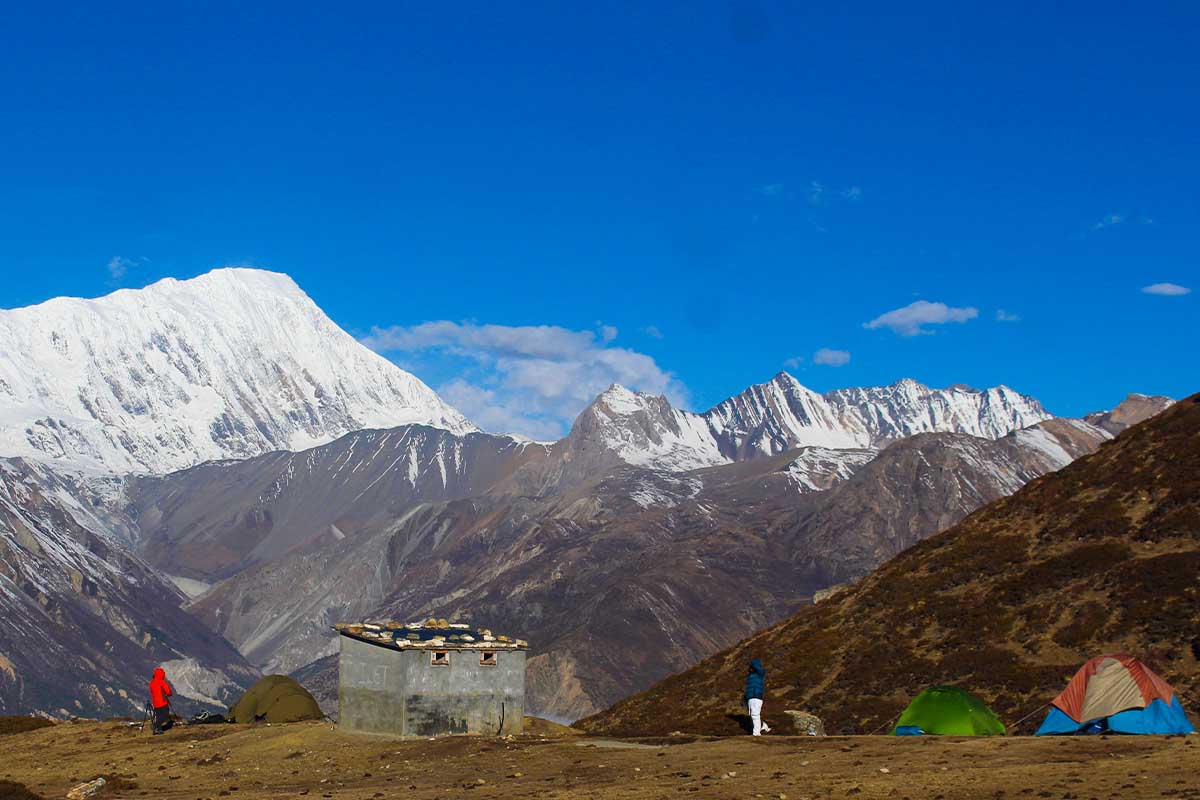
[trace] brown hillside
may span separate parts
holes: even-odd
[[[922,688],[939,683],[959,684],[982,696],[1009,725],[1050,700],[1089,656],[1120,649],[1136,654],[1173,683],[1189,712],[1200,709],[1200,395],[1195,394],[1062,470],[1036,480],[1011,497],[990,504],[947,531],[908,548],[844,594],[800,613],[605,711],[575,724],[584,730],[614,734],[664,734],[675,730],[729,735],[740,731],[742,677],[749,658],[760,657],[767,667],[768,695],[763,715],[781,731],[785,724],[784,709],[809,709],[824,718],[829,733],[867,733],[887,725]],[[1038,712],[1016,732],[1030,732],[1042,716]]]

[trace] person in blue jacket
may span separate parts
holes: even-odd
[[[752,724],[752,735],[757,736],[770,730],[769,726],[762,722],[761,713],[763,702],[765,683],[765,671],[760,660],[755,659],[750,662],[745,684],[744,698]]]

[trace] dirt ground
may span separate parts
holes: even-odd
[[[504,740],[461,737],[408,740],[345,734],[327,722],[284,725],[182,727],[155,738],[119,722],[72,723],[0,737],[0,779],[21,783],[47,798],[63,798],[71,786],[100,775],[115,777],[124,787],[106,796],[204,800],[212,798],[472,798],[781,798],[788,800],[849,797],[924,800],[1052,798],[1200,798],[1200,736],[1170,737],[997,738],[993,739],[857,737],[801,738],[771,735],[760,738],[610,740],[574,735],[547,737],[531,735]]]

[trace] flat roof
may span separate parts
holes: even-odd
[[[503,635],[494,635],[489,629],[477,628],[467,623],[450,623],[445,620],[429,620],[425,622],[403,623],[390,620],[377,622],[340,623],[334,626],[340,635],[399,650],[416,649],[459,650],[524,650],[528,648],[528,641]]]

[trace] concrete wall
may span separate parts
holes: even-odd
[[[339,725],[350,730],[411,736],[430,736],[448,734],[504,735],[520,733],[523,727],[525,651],[498,650],[496,666],[480,666],[480,651],[449,650],[450,666],[430,666],[431,651],[414,649],[401,651],[340,635],[339,680]]]

